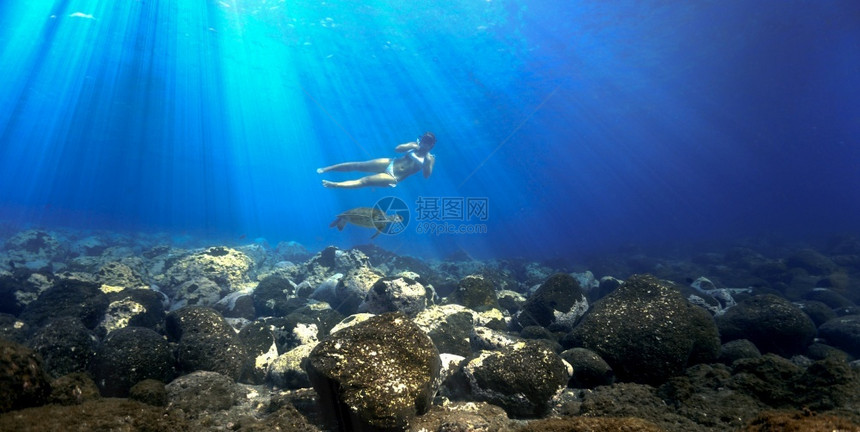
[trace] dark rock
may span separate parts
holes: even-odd
[[[837,316],[833,309],[829,307],[825,304],[819,301],[805,300],[795,303],[797,305],[807,314],[816,326],[819,326],[825,322]]]
[[[839,358],[847,361],[853,358],[849,354],[842,350],[820,342],[815,342],[809,346],[805,356],[812,360],[822,360],[829,357]]]
[[[170,382],[166,387],[168,405],[173,408],[181,409],[192,418],[205,415],[205,413],[229,409],[238,403],[243,394],[233,379],[215,372],[205,371],[198,371],[182,376]]]
[[[150,329],[137,327],[127,327],[110,333],[100,346],[92,363],[91,371],[103,395],[113,397],[126,397],[131,387],[137,383],[146,379],[156,379],[167,383],[174,375],[174,361],[173,354],[167,342],[161,335]]]
[[[334,287],[333,300],[329,302],[333,309],[345,316],[355,314],[369,292],[376,282],[383,278],[384,275],[368,267],[359,267],[361,268],[350,269],[338,282]]]
[[[326,304],[312,303],[299,308],[282,318],[266,320],[273,330],[278,351],[282,353],[304,344],[317,342],[328,336],[330,330],[344,318],[341,314],[327,307],[323,308]]]
[[[490,281],[481,275],[470,275],[460,280],[457,289],[452,292],[447,298],[447,302],[458,304],[477,311],[481,311],[489,309],[496,309],[500,308],[494,287]]]
[[[735,390],[752,396],[773,407],[793,406],[795,398],[793,383],[803,374],[803,369],[792,363],[788,360],[773,354],[767,354],[758,358],[741,359],[734,362],[732,367],[733,375],[729,387]]]
[[[236,430],[251,432],[287,431],[292,432],[320,432],[321,430],[312,424],[293,405],[285,405],[271,412],[263,418],[259,420],[253,417],[244,417],[235,422],[231,422],[228,426],[232,426]]]
[[[179,370],[184,372],[203,371],[214,371],[237,380],[245,374],[251,373],[252,362],[245,347],[239,340],[235,332],[222,316],[212,309],[204,307],[186,307],[173,312],[167,315],[166,324],[167,333],[172,341],[178,341],[177,352]]]
[[[688,307],[690,321],[692,325],[691,334],[693,338],[693,349],[688,360],[688,366],[703,363],[710,363],[716,360],[720,352],[721,347],[720,340],[720,336],[714,320],[711,314],[702,308],[690,305]]]
[[[97,342],[94,334],[89,330],[76,317],[62,317],[52,321],[36,332],[28,345],[41,355],[44,363],[44,369],[54,378],[76,372],[82,372],[87,370],[95,353]]]
[[[267,383],[277,388],[286,389],[292,389],[309,388],[311,385],[307,372],[302,368],[302,363],[310,354],[316,344],[305,344],[297,347],[279,356],[270,363],[265,378]]]
[[[661,432],[665,430],[652,422],[642,419],[633,417],[619,418],[599,418],[577,417],[568,417],[564,418],[559,418],[545,419],[532,421],[522,427],[514,430],[519,432],[594,431],[626,431],[649,432]]]
[[[288,300],[295,294],[296,286],[292,281],[285,277],[277,275],[271,275],[261,280],[253,293],[253,303],[256,314],[261,317],[274,316],[272,317],[283,316],[291,312],[296,308]]]
[[[488,402],[502,407],[511,417],[524,418],[540,417],[548,413],[551,406],[551,400],[567,383],[569,379],[568,368],[557,354],[538,343],[527,342],[506,347],[498,351],[485,351],[469,361],[462,369],[470,384],[472,394],[475,399]]]
[[[175,342],[179,341],[187,334],[218,333],[233,332],[232,328],[223,317],[214,310],[210,308],[195,306],[183,308],[172,312],[166,316],[165,327],[169,340]]]
[[[844,358],[828,357],[822,360],[817,361],[808,366],[801,377],[795,382],[794,391],[802,405],[819,412],[844,407],[849,407],[853,403],[860,402],[860,374],[854,373]]]
[[[167,406],[168,403],[166,386],[163,382],[153,379],[146,379],[132,386],[129,392],[129,399],[135,400],[152,406]]]
[[[737,340],[730,341],[722,345],[717,360],[726,365],[732,365],[736,360],[743,359],[753,359],[761,357],[761,354],[757,347],[752,342],[747,339],[735,339]]]
[[[505,432],[514,430],[513,426],[502,408],[483,402],[450,402],[443,407],[434,405],[427,414],[420,416],[417,420],[413,431],[428,431],[451,432],[482,431]]]
[[[580,408],[576,414],[586,417],[612,417],[616,418],[631,417],[636,417],[656,423],[664,430],[690,431],[695,429],[696,425],[693,421],[674,412],[657,394],[656,390],[648,385],[632,383],[617,383],[611,386],[601,386],[584,393]]]
[[[592,388],[603,385],[610,385],[615,381],[615,376],[611,367],[596,353],[590,350],[583,348],[573,348],[560,353],[561,358],[568,362],[573,368],[573,374],[568,382],[568,387],[577,388]]]
[[[559,331],[568,331],[572,328],[575,321],[585,313],[588,308],[588,302],[580,287],[579,282],[569,274],[563,273],[558,273],[546,280],[528,299],[517,315],[517,320],[520,326],[538,325]]]
[[[583,347],[595,351],[611,366],[620,380],[657,384],[682,372],[692,358],[697,358],[693,351],[698,347],[709,347],[713,345],[703,341],[707,334],[714,335],[713,331],[696,327],[703,325],[713,325],[692,312],[694,307],[684,299],[677,288],[665,284],[650,275],[634,275],[619,288],[594,305],[562,343],[566,348]]]
[[[798,411],[768,411],[760,413],[757,417],[749,421],[743,432],[797,431],[822,432],[839,431],[853,431],[860,430],[860,423],[853,422],[849,419],[827,414],[811,414],[808,410]]]
[[[179,413],[125,399],[114,399],[110,398],[87,401],[79,405],[52,405],[20,411],[12,415],[0,416],[0,430],[7,431],[135,431],[160,432],[191,431],[191,426]]]
[[[844,307],[834,309],[838,317],[841,317],[853,315],[860,315],[860,306],[850,306]]]
[[[425,413],[429,408],[437,388],[441,364],[438,352],[429,337],[401,313],[389,313],[377,316],[334,333],[314,348],[305,365],[311,382],[319,397],[320,405],[326,419],[339,422],[337,426],[340,430],[383,430],[407,428],[413,423],[416,416]]]
[[[103,319],[99,325],[97,330],[102,337],[113,331],[127,326],[132,327],[144,327],[156,330],[162,324],[166,315],[162,301],[162,294],[149,289],[126,289],[119,292],[108,294],[108,305]]]
[[[16,293],[27,290],[25,284],[10,276],[4,276],[0,276],[0,313],[6,314],[17,315],[22,311],[25,305],[17,298]]]
[[[226,318],[238,318],[253,321],[257,316],[256,310],[254,304],[253,296],[239,292],[234,292],[220,299],[213,307],[219,313]]]
[[[781,283],[788,284],[791,280],[791,276],[785,263],[781,261],[767,261],[754,265],[750,271],[753,276],[760,278],[772,284],[775,283]]]
[[[595,301],[599,300],[608,295],[613,291],[615,291],[624,281],[619,280],[611,276],[605,276],[600,279],[600,285],[597,286],[597,290],[592,292],[593,297],[591,298]]]
[[[62,405],[75,405],[100,398],[99,389],[93,380],[87,373],[77,372],[57,378],[51,382],[51,388],[50,403]]]
[[[526,299],[521,294],[511,291],[500,292],[498,296],[498,301],[501,309],[507,311],[511,316],[516,315],[525,303]]]
[[[800,268],[805,270],[811,274],[818,275],[824,275],[829,273],[836,269],[836,265],[827,257],[817,251],[810,249],[804,249],[794,253],[786,259],[786,265],[790,268]]]
[[[816,288],[806,293],[803,297],[806,300],[821,302],[825,304],[832,309],[854,306],[854,303],[842,295],[830,289],[824,288]]]
[[[376,314],[380,314],[388,312],[400,312],[413,317],[432,304],[433,292],[411,278],[400,276],[382,278],[373,285],[363,303],[359,306],[358,311]]]
[[[46,290],[34,301],[27,305],[20,317],[25,321],[36,327],[40,327],[55,318],[66,316],[76,317],[89,329],[94,329],[102,319],[108,305],[108,297],[100,289],[100,285],[95,283],[72,280],[61,280],[52,287]]]
[[[826,322],[819,327],[819,336],[825,340],[828,344],[843,350],[856,358],[860,358],[860,315],[851,315],[834,318]]]
[[[31,332],[30,326],[25,322],[10,314],[0,313],[0,338],[19,343],[25,343]]]
[[[255,384],[263,384],[269,364],[277,358],[278,352],[275,342],[274,335],[268,324],[262,321],[255,321],[242,328],[238,335],[239,341],[246,347],[249,357],[254,359],[252,371],[248,379],[249,382]]]
[[[447,353],[459,355],[465,357],[471,355],[469,336],[473,328],[473,320],[472,315],[466,312],[460,312],[444,316],[443,320],[435,323],[433,328],[428,333],[440,353]]]
[[[802,353],[811,342],[816,332],[815,326],[811,319],[798,307],[783,299],[774,295],[759,295],[744,300],[721,316],[715,318],[723,341],[727,342],[732,340],[746,338],[755,344],[763,353],[774,353],[786,356]]]
[[[732,377],[729,368],[720,364],[700,364],[687,369],[684,375],[671,378],[656,391],[671,411],[661,416],[655,412],[645,417],[663,426],[666,430],[701,431],[712,431],[737,430],[765,406],[749,395],[727,389]],[[675,416],[681,416],[682,421],[678,422]],[[691,421],[694,424],[684,424]]]
[[[524,339],[533,340],[547,340],[555,342],[555,335],[547,329],[547,328],[535,325],[522,328],[518,335]]]
[[[40,405],[46,403],[51,392],[50,383],[50,376],[43,370],[42,361],[39,355],[27,347],[4,339],[0,339],[0,413]]]

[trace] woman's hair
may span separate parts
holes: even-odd
[[[433,148],[436,142],[435,135],[431,132],[427,131],[421,136],[419,140],[419,146],[424,149],[429,150]]]

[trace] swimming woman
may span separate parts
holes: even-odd
[[[360,162],[348,162],[317,169],[317,174],[332,171],[344,172],[349,171],[358,171],[376,173],[358,179],[339,182],[323,180],[321,185],[331,188],[391,187],[395,187],[402,180],[421,171],[425,179],[431,175],[436,158],[430,152],[436,141],[435,136],[430,132],[426,132],[415,141],[399,145],[394,150],[405,155],[394,158],[383,158]]]

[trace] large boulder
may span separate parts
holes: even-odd
[[[816,329],[814,323],[799,307],[776,295],[767,294],[751,297],[743,300],[736,306],[730,309],[723,315],[716,317],[716,321],[723,343],[737,339],[750,339],[762,353],[773,353],[787,357],[797,354],[803,353],[816,334]]]
[[[429,337],[401,313],[386,313],[348,327],[333,334],[314,348],[305,365],[311,383],[318,394],[323,417],[337,423],[338,430],[395,430],[408,429],[416,417],[428,410],[438,388],[441,363],[438,352]]]
[[[582,347],[595,351],[613,368],[619,380],[655,385],[663,382],[670,377],[681,373],[690,361],[705,357],[715,356],[719,341],[706,342],[710,338],[716,338],[716,331],[702,328],[715,326],[712,320],[705,320],[696,308],[685,300],[678,288],[669,285],[649,275],[633,275],[621,286],[594,305],[581,321],[562,341],[565,348]],[[698,354],[697,348],[708,350],[708,355]]]
[[[831,319],[823,324],[819,328],[819,334],[828,344],[841,349],[855,357],[860,359],[860,315],[849,315]]]
[[[174,359],[173,354],[165,338],[151,329],[138,327],[126,327],[110,333],[98,350],[92,364],[91,371],[103,395],[113,397],[127,397],[131,387],[141,381],[148,379],[153,379],[168,383],[174,377]]]
[[[170,340],[178,342],[177,350],[178,366],[182,372],[207,371],[217,372],[235,380],[250,372],[252,363],[248,355],[246,347],[241,342],[233,329],[220,314],[211,308],[199,307],[186,307],[173,312],[167,315],[166,324],[167,333]]]
[[[568,367],[560,357],[540,343],[530,341],[509,346],[497,351],[484,351],[473,358],[463,367],[463,372],[469,383],[473,397],[502,407],[511,417],[526,418],[541,417],[548,413],[551,406],[552,398],[566,387],[570,374]]]
[[[76,317],[61,317],[52,321],[36,332],[28,345],[42,356],[45,370],[53,377],[57,378],[75,372],[82,372],[87,370],[91,360],[95,353],[96,345],[95,335],[89,330]]]

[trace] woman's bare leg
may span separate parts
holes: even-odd
[[[340,172],[355,171],[383,173],[391,161],[391,158],[381,158],[372,160],[360,162],[347,162],[316,169],[318,173],[324,173],[330,171],[338,171]]]
[[[361,179],[338,182],[333,182],[325,180],[322,181],[322,185],[329,188],[350,188],[348,189],[367,187],[395,187],[397,182],[391,175],[385,173],[381,173],[360,178]]]

